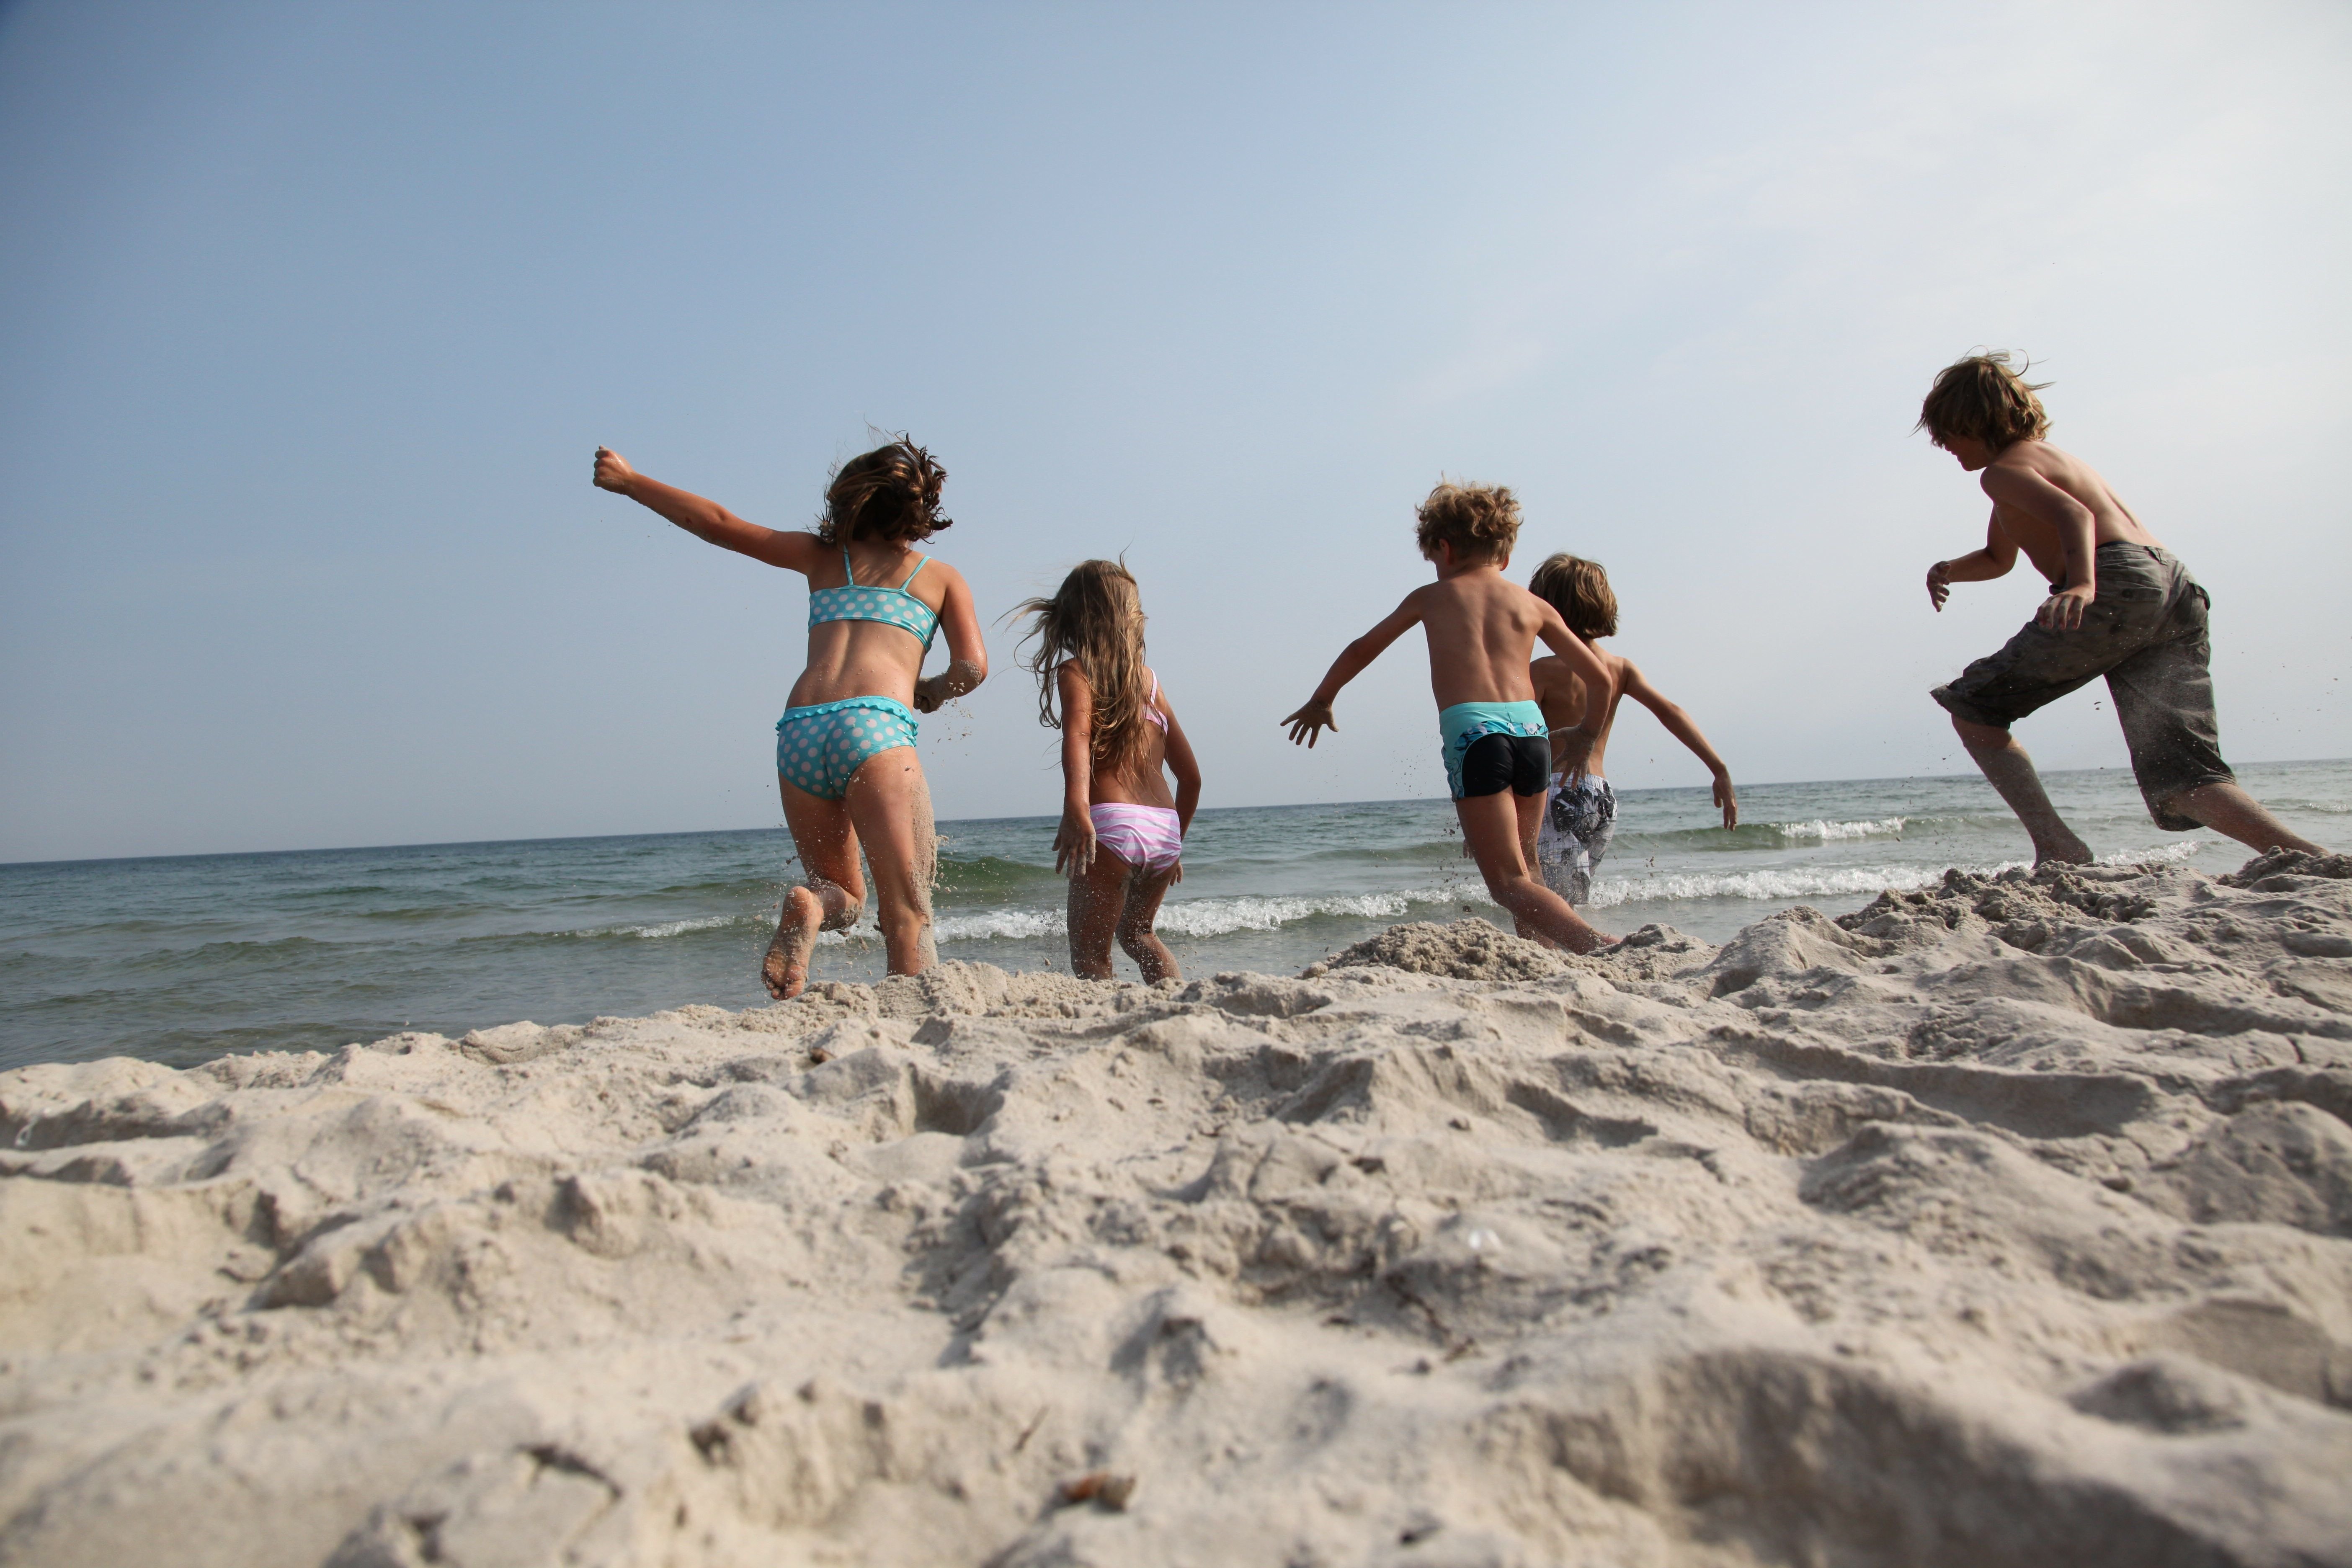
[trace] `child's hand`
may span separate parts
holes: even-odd
[[[1089,814],[1083,808],[1066,806],[1054,842],[1056,874],[1083,875],[1089,871],[1097,848],[1097,837]]]
[[[1717,773],[1715,778],[1713,793],[1715,804],[1722,809],[1724,828],[1728,832],[1738,826],[1738,809],[1732,781],[1727,773]]]
[[[1337,728],[1330,702],[1311,700],[1279,722],[1289,727],[1291,740],[1295,745],[1302,741],[1312,749],[1321,730],[1328,728],[1336,733]]]
[[[625,494],[630,482],[636,477],[631,466],[617,453],[601,446],[596,449],[593,479],[596,487]]]
[[[943,699],[934,685],[939,677],[918,680],[913,689],[912,695],[913,705],[918,711],[926,714],[938,711],[943,704]]]
[[[1927,575],[1927,588],[1934,609],[1939,613],[1949,595],[1950,590],[1949,563],[1939,560],[1929,570]]]
[[[2095,597],[2095,585],[2078,585],[2063,589],[2052,595],[2036,612],[2036,621],[2046,629],[2060,632],[2079,629],[2083,623],[2084,613]]]

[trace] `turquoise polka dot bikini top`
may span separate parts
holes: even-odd
[[[898,586],[867,586],[856,584],[845,542],[843,548],[845,571],[851,580],[844,586],[811,590],[807,622],[811,628],[830,622],[854,620],[877,622],[899,627],[919,637],[928,654],[938,627],[939,615],[907,588],[931,558],[924,556]]]

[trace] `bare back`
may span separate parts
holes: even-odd
[[[886,696],[904,703],[911,700],[926,654],[925,645],[911,632],[893,625],[863,619],[824,622],[809,628],[806,667],[793,687],[789,700],[792,706],[809,706],[859,696]],[[859,586],[899,586],[925,558],[922,551],[894,542],[858,541],[847,547]],[[933,558],[906,589],[944,621],[949,596],[962,581],[954,569]],[[850,584],[837,546],[812,550],[803,569],[813,593]]]
[[[2068,574],[2064,542],[2057,518],[2042,515],[2060,509],[2036,503],[2053,489],[2091,513],[2094,545],[2122,542],[2160,548],[2158,541],[2144,527],[2097,471],[2083,460],[2043,441],[2019,441],[2001,450],[1983,470],[1982,486],[1995,505],[1990,527],[2023,552],[2046,580],[2062,583]]]
[[[1427,642],[1433,695],[1440,709],[1462,703],[1529,700],[1535,695],[1528,666],[1537,637],[1551,610],[1540,600],[1492,568],[1463,573],[1416,590],[1407,602],[1418,611]]]
[[[1584,722],[1589,698],[1587,685],[1557,655],[1536,660],[1529,669],[1535,700],[1542,710],[1547,727],[1553,731],[1573,729]],[[1628,659],[1596,647],[1594,651],[1608,668],[1612,687],[1598,737],[1592,742],[1586,765],[1588,773],[1605,777],[1605,753],[1619,707],[1628,687],[1627,673],[1633,667]]]
[[[1168,723],[1171,715],[1154,675],[1147,673],[1150,715],[1139,713],[1142,744],[1130,761],[1121,765],[1092,761],[1089,780],[1089,804],[1127,804],[1167,808],[1176,804],[1164,773],[1169,751]],[[1091,684],[1081,665],[1071,658],[1057,670],[1066,723],[1085,724],[1090,729],[1093,697]]]

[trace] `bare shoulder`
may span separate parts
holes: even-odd
[[[943,601],[949,594],[960,590],[969,593],[969,585],[965,578],[953,565],[935,556],[926,556],[911,590],[922,597],[920,591],[926,582],[933,584]]]
[[[1565,699],[1575,691],[1579,679],[1561,657],[1548,655],[1532,661],[1529,667],[1531,682],[1539,703]]]

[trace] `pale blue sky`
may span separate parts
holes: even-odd
[[[708,548],[586,482],[595,443],[772,525],[809,520],[829,463],[903,426],[942,457],[956,527],[938,541],[993,616],[1087,555],[1127,552],[1152,616],[1151,654],[1202,753],[1211,805],[1440,794],[1423,658],[1402,643],[1342,699],[1339,736],[1294,753],[1276,728],[1342,645],[1426,575],[1410,543],[1411,506],[1443,472],[1515,485],[1528,509],[1518,569],[1561,547],[1601,559],[1626,605],[1620,641],[1751,780],[1883,776],[1966,766],[1925,689],[2008,636],[2039,596],[2022,574],[1928,613],[1920,575],[1981,535],[1974,484],[1908,427],[1931,373],[1979,343],[2043,360],[2059,441],[2087,455],[2212,589],[2224,745],[2244,761],[2352,753],[2346,486],[2352,481],[2352,14],[2340,5],[1007,6],[106,5],[81,0],[0,14],[0,860],[755,826],[775,823],[772,728],[803,648],[800,580]],[[923,744],[942,816],[1046,813],[1055,802],[1050,744],[1004,633],[994,679]],[[2122,764],[2121,741],[2095,689],[2021,729],[2046,766]],[[1638,716],[1611,752],[1621,786],[1697,782],[1696,764]]]

